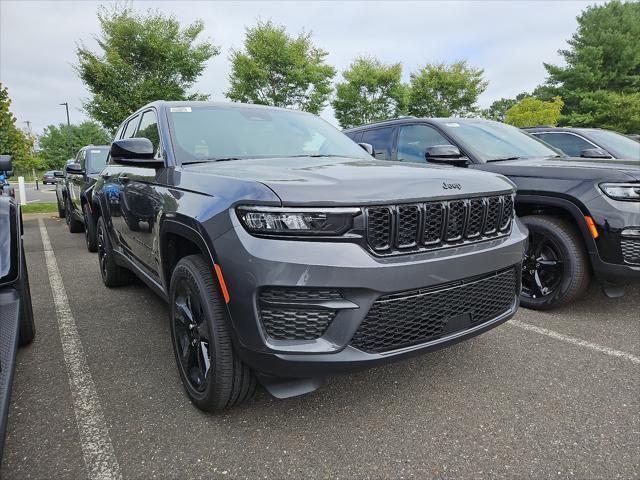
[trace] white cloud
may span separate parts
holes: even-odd
[[[134,1],[135,9],[155,8],[174,15],[185,24],[200,18],[205,22],[205,35],[221,48],[221,54],[211,60],[196,86],[197,90],[212,94],[212,99],[223,100],[228,83],[230,49],[242,47],[245,26],[254,24],[257,18],[270,19],[286,26],[289,32],[312,31],[315,43],[329,52],[328,61],[341,72],[358,55],[371,54],[386,62],[403,62],[405,80],[410,72],[429,62],[467,58],[472,65],[484,68],[489,87],[479,101],[484,107],[496,99],[531,90],[544,80],[545,72],[541,62],[561,62],[557,52],[576,29],[576,16],[591,2],[577,1],[540,2],[282,2],[158,2]],[[70,102],[72,122],[82,121],[81,102],[88,94],[73,69],[76,44],[80,39],[92,47],[99,30],[96,14],[99,2],[6,2],[0,3],[0,81],[8,87],[13,103],[12,108],[19,122],[31,121],[35,132],[40,132],[45,125],[65,121],[64,109],[57,104],[66,101]],[[328,108],[323,117],[334,120]]]

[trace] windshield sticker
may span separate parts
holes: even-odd
[[[191,107],[171,107],[170,110],[173,113],[187,113],[191,112]]]
[[[459,123],[447,123],[445,124],[447,127],[451,127],[455,128],[460,126]]]

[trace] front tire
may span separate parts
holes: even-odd
[[[588,258],[581,238],[575,228],[564,220],[553,216],[539,215],[523,216],[521,220],[529,230],[529,245],[523,260],[521,305],[529,309],[546,310],[565,305],[575,300],[584,293],[590,282],[590,272]]]
[[[223,300],[220,295],[210,267],[200,255],[191,255],[180,259],[172,274],[170,289],[171,312],[170,316],[172,341],[178,369],[185,389],[191,401],[201,410],[210,412],[218,411],[235,406],[251,398],[255,391],[256,381],[254,374],[242,361],[234,349]]]
[[[87,248],[89,252],[97,252],[98,250],[97,239],[96,235],[97,231],[97,226],[93,218],[93,215],[90,213],[88,205],[85,203],[83,206],[83,213],[85,228],[85,237]]]
[[[56,193],[58,209],[58,214],[59,218],[65,218],[65,210],[63,202],[62,203],[59,197]]]
[[[101,215],[97,223],[97,247],[100,270],[102,279],[105,286],[112,288],[126,285],[131,283],[133,279],[133,275],[131,271],[117,264],[114,258],[112,247],[110,243],[104,219]]]

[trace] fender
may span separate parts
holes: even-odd
[[[572,216],[579,228],[583,240],[590,256],[594,256],[599,257],[596,243],[589,230],[584,218],[588,213],[585,207],[580,207],[573,202],[559,197],[541,196],[537,195],[519,194],[516,195],[516,207],[519,205],[546,205],[559,208],[567,212]]]

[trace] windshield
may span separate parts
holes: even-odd
[[[86,163],[87,173],[91,174],[95,174],[99,173],[103,170],[106,165],[107,157],[109,152],[109,148],[92,148],[87,151],[87,161]]]
[[[513,126],[491,121],[475,121],[448,122],[440,125],[450,135],[466,145],[467,149],[481,160],[485,162],[505,159],[559,156],[559,152]]]
[[[617,152],[617,155],[624,159],[640,159],[640,143],[616,132],[604,130],[589,130],[589,135],[606,149]]]
[[[219,106],[204,105],[200,106],[169,107],[169,120],[175,154],[181,164],[196,162],[232,159],[307,156],[332,156],[371,159],[365,151],[344,134],[317,116],[294,111],[265,109],[247,106]]]

